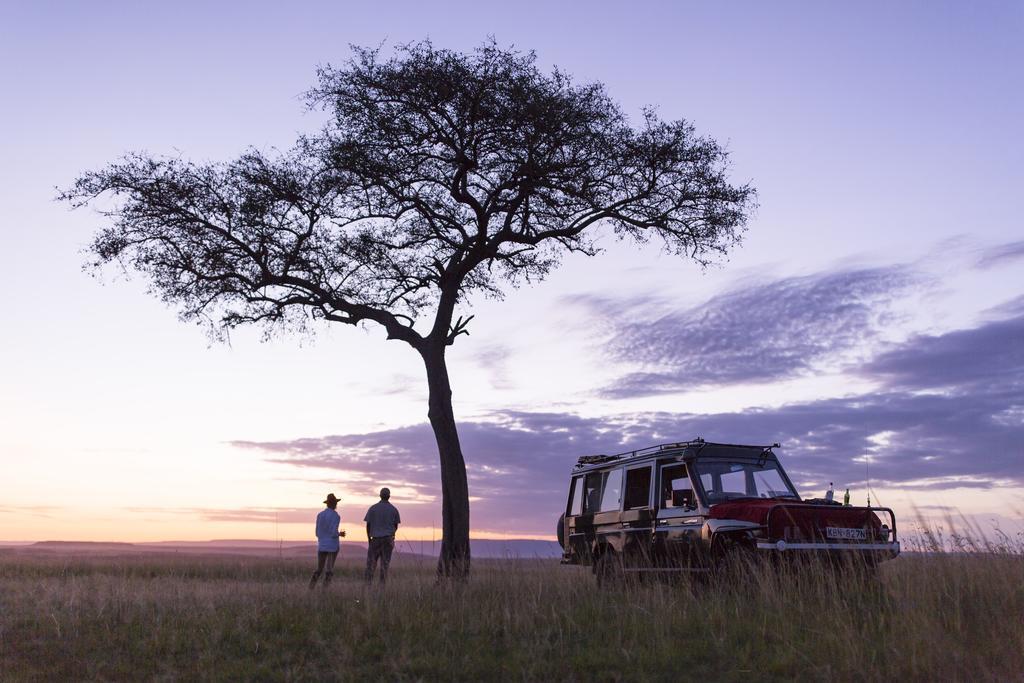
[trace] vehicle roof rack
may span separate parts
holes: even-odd
[[[622,459],[622,455],[613,455],[597,454],[595,455],[587,455],[579,457],[575,467],[580,468],[586,467],[592,465],[601,464]]]
[[[602,464],[619,460],[625,460],[669,450],[675,450],[693,446],[704,446],[704,439],[699,437],[691,441],[668,443],[613,455],[606,454],[580,456],[574,469],[580,469],[594,465]]]
[[[611,455],[601,454],[580,456],[574,469],[583,469],[591,466],[652,455],[663,452],[695,447],[702,448],[709,443],[699,436],[690,441],[667,443],[627,452]],[[734,444],[716,444],[711,445],[740,447],[747,448],[761,448],[760,458],[765,459],[773,455],[772,449],[781,447],[778,443],[763,447]]]

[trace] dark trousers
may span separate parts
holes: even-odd
[[[367,583],[371,582],[374,576],[378,559],[380,560],[381,569],[380,578],[381,583],[385,584],[394,546],[394,536],[374,537],[369,542],[365,578]]]
[[[324,574],[324,587],[330,584],[333,574],[333,569],[338,551],[318,551],[317,556],[317,569],[313,574],[310,581],[310,588],[314,587],[321,574]],[[326,568],[326,574],[323,573]]]

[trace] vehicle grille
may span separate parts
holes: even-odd
[[[883,530],[881,522],[875,512],[862,508],[791,507],[782,505],[773,510],[768,519],[768,535],[771,540],[784,540],[788,542],[819,542],[842,543],[884,542],[887,535]],[[842,537],[843,532],[839,532],[839,537],[829,535],[828,531],[830,527],[836,529],[864,530],[864,538],[857,537],[853,534],[846,538]]]

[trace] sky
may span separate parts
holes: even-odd
[[[831,481],[854,498],[893,506],[901,519],[963,517],[988,529],[1020,530],[1024,507],[1024,230],[1018,209],[1024,178],[1024,6],[1018,3],[470,3],[268,3],[12,2],[0,1],[0,243],[4,257],[0,283],[8,295],[0,321],[0,541],[61,540],[153,541],[240,538],[306,540],[327,491],[341,496],[342,527],[356,531],[379,486],[388,485],[405,521],[399,539],[432,539],[441,527],[436,449],[426,421],[426,380],[417,355],[374,328],[322,327],[309,336],[263,340],[259,331],[237,330],[227,344],[214,342],[147,292],[144,278],[110,269],[98,276],[82,271],[86,247],[101,217],[53,201],[77,176],[135,150],[202,161],[229,160],[248,149],[285,149],[322,120],[302,104],[318,65],[343,63],[351,45],[388,46],[428,38],[441,47],[469,51],[492,35],[500,44],[535,50],[543,68],[558,66],[582,82],[600,81],[634,118],[649,104],[665,119],[685,118],[730,149],[733,181],[756,185],[760,202],[741,247],[706,269],[649,248],[606,240],[597,258],[570,257],[543,282],[509,291],[503,300],[471,300],[472,327],[449,352],[455,408],[470,476],[473,534],[485,537],[551,537],[577,456],[695,438],[757,444],[780,442],[779,456],[803,495],[820,495]]]

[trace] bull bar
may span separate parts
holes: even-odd
[[[782,539],[757,541],[756,546],[758,550],[779,552],[794,551],[855,551],[881,553],[894,557],[900,553],[900,545],[897,534],[895,515],[891,508],[883,507],[864,507],[859,509],[863,509],[866,515],[881,512],[886,513],[890,519],[890,528],[891,540],[887,542],[873,543],[854,542],[802,541],[793,542]],[[783,503],[770,508],[763,525],[766,535],[770,533],[772,517],[778,510],[792,508],[808,508],[821,509],[820,506],[803,504]]]

